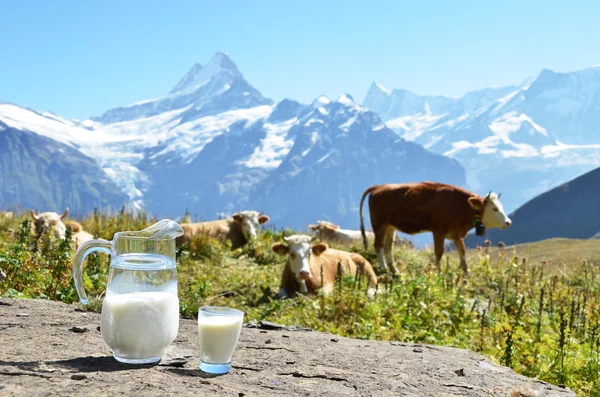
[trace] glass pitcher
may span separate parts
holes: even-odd
[[[112,351],[115,359],[121,362],[133,364],[145,364],[159,361],[164,351],[176,338],[179,326],[179,306],[177,276],[175,255],[176,251],[175,239],[183,234],[183,230],[179,224],[169,219],[164,219],[141,231],[128,231],[115,233],[112,241],[100,239],[87,241],[78,248],[73,259],[73,276],[77,292],[82,303],[87,305],[88,299],[84,287],[82,272],[83,261],[88,254],[98,251],[111,255],[111,263],[101,315],[101,334],[104,341]]]

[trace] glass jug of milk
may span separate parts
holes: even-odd
[[[112,241],[100,239],[84,242],[76,251],[73,261],[73,276],[77,292],[82,303],[87,305],[88,299],[84,287],[82,272],[82,264],[88,254],[98,251],[111,255],[111,263],[101,316],[101,334],[104,341],[112,351],[115,359],[121,362],[133,364],[145,364],[157,362],[161,359],[164,351],[176,338],[179,326],[179,308],[177,276],[175,255],[176,251],[175,239],[183,234],[183,230],[179,224],[169,219],[164,219],[141,231],[128,231],[115,233]]]

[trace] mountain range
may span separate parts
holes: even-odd
[[[432,180],[466,186],[465,171],[458,161],[426,149],[420,144],[407,141],[385,125],[377,114],[358,104],[346,93],[333,100],[321,95],[308,105],[288,99],[275,103],[250,85],[226,53],[218,53],[205,65],[195,64],[165,97],[139,102],[107,111],[102,115],[84,120],[69,120],[47,112],[43,113],[8,103],[0,103],[0,136],[9,140],[0,146],[12,165],[7,172],[14,181],[11,186],[27,181],[21,189],[10,188],[6,192],[4,183],[0,184],[0,205],[5,206],[18,202],[26,208],[55,211],[67,205],[83,212],[99,207],[117,209],[126,203],[132,209],[143,209],[160,216],[178,217],[187,210],[201,219],[214,219],[242,209],[254,209],[268,213],[274,226],[302,229],[318,219],[334,221],[344,227],[359,227],[358,206],[362,192],[375,183]],[[32,165],[39,172],[24,174],[19,159]],[[29,137],[29,144],[13,145],[23,136]]]
[[[537,195],[574,178],[600,165],[600,66],[566,73],[559,73],[544,69],[537,76],[514,86],[490,88],[470,92],[459,98],[423,96],[402,89],[387,90],[381,84],[373,82],[362,105],[379,114],[386,125],[405,139],[421,144],[429,150],[458,160],[464,167],[469,188],[483,195],[489,191],[502,192],[503,202],[507,211],[512,211]]]
[[[195,64],[164,96],[112,109],[101,115],[83,120],[70,120],[48,112],[43,112],[0,101],[0,207],[17,205],[38,210],[60,210],[68,205],[76,215],[98,208],[116,210],[125,204],[132,210],[146,210],[158,216],[179,217],[187,209],[199,219],[213,219],[245,208],[267,212],[273,226],[303,229],[318,219],[330,220],[346,228],[358,228],[358,204],[363,191],[372,184],[428,180],[456,184],[483,195],[490,191],[501,192],[506,211],[511,212],[537,195],[600,166],[600,67],[565,73],[543,70],[539,75],[514,86],[488,88],[467,93],[463,97],[423,96],[401,89],[388,90],[375,81],[360,106],[349,93],[334,99],[321,96],[305,104],[287,98],[276,103],[249,84],[229,56],[219,51],[205,65]],[[429,242],[429,234],[412,239]]]

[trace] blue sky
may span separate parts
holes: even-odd
[[[600,26],[597,21],[600,3],[589,1],[568,2],[562,1],[340,1],[158,1],[138,0],[116,1],[38,1],[0,1],[1,30],[0,37],[0,99],[43,111],[50,110],[63,116],[82,118],[98,115],[110,108],[166,94],[195,62],[205,63],[217,50],[227,52],[250,83],[265,95],[277,100],[288,97],[308,103],[321,93],[334,98],[345,91],[361,102],[373,79],[390,88],[406,88],[421,94],[461,95],[467,91],[492,85],[516,84],[546,68],[558,71],[567,71],[600,64]]]

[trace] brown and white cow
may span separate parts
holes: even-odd
[[[55,212],[44,212],[36,215],[33,208],[30,213],[31,217],[34,221],[31,226],[31,232],[38,237],[49,230],[53,230],[55,237],[64,239],[66,230],[66,227],[62,220],[66,218],[70,208],[66,208],[62,215]]]
[[[325,242],[330,243],[336,243],[347,246],[351,246],[362,241],[361,231],[359,230],[342,229],[337,225],[330,222],[318,220],[317,225],[309,225],[309,229],[314,232],[316,237]],[[366,230],[367,238],[370,242],[374,240],[374,234]]]
[[[306,294],[314,293],[323,286],[322,292],[326,294],[332,291],[335,285],[338,268],[338,262],[341,262],[342,275],[351,275],[356,276],[357,272],[366,276],[368,283],[367,295],[370,299],[376,294],[377,278],[371,265],[365,258],[358,254],[330,248],[326,243],[312,244],[315,237],[306,235],[293,235],[284,238],[285,244],[279,242],[272,245],[272,249],[276,254],[288,256],[283,272],[279,291],[277,297],[279,298],[291,296],[298,292]],[[321,268],[323,277],[321,279]]]
[[[511,220],[505,213],[502,204],[499,200],[500,195],[491,192],[484,197],[452,185],[430,182],[391,184],[373,185],[364,192],[360,204],[361,231],[365,231],[362,211],[365,198],[369,195],[369,207],[371,222],[375,236],[374,246],[380,266],[385,271],[387,259],[393,273],[397,273],[392,252],[392,238],[396,230],[412,235],[428,231],[432,232],[434,240],[435,264],[439,271],[440,261],[444,251],[444,239],[449,239],[454,242],[460,259],[460,264],[465,273],[469,272],[465,257],[466,250],[464,240],[467,234],[478,222],[486,228],[496,228],[505,229],[511,225]],[[368,242],[363,234],[363,240],[366,248]]]
[[[76,245],[77,247],[85,242],[93,239],[93,236],[88,232],[84,230],[81,224],[73,220],[69,220],[64,222],[65,226],[70,226],[73,232],[72,236],[72,240]]]
[[[233,250],[244,245],[249,241],[256,239],[260,224],[268,223],[269,217],[256,211],[239,211],[231,217],[226,219],[195,223],[184,223],[180,225],[184,231],[184,235],[176,239],[176,244],[178,247],[187,242],[191,241],[192,237],[203,234],[218,239],[231,241]]]

